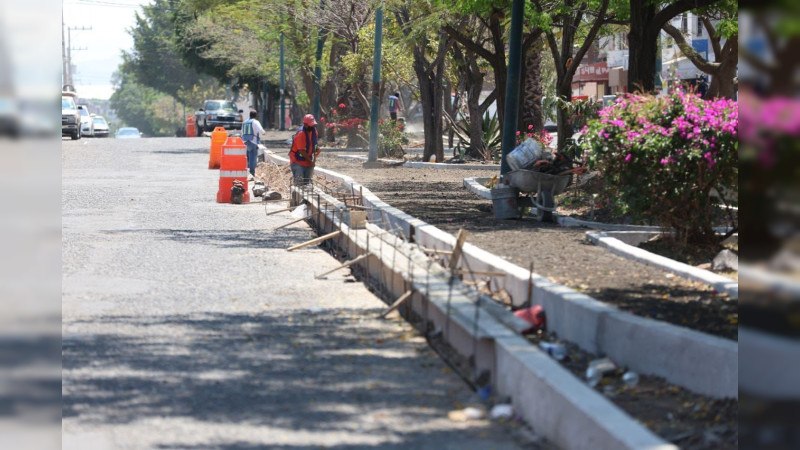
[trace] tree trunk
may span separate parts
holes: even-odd
[[[638,91],[651,92],[655,91],[656,60],[658,32],[653,36],[649,30],[649,26],[655,18],[656,12],[655,3],[638,0],[630,0],[630,11],[629,56],[628,91],[633,93]]]
[[[542,106],[543,91],[541,66],[542,54],[544,50],[544,39],[540,38],[527,48],[524,58],[522,91],[522,101],[520,102],[519,125],[519,129],[524,132],[528,132],[528,126],[533,125],[532,131],[538,132],[542,130],[544,124]]]
[[[733,35],[726,43],[722,49],[721,54],[717,56],[717,60],[720,64],[719,68],[712,78],[706,98],[712,98],[716,97],[734,99],[736,92],[736,86],[734,80],[736,76],[738,63],[738,35]]]
[[[568,139],[572,136],[572,126],[569,120],[569,112],[565,106],[567,106],[560,103],[557,109],[557,148],[559,152],[563,151]],[[571,84],[558,83],[558,87],[556,93],[557,97],[562,98],[569,102],[571,99],[572,91]]]

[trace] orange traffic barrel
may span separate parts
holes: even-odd
[[[246,146],[239,137],[228,137],[222,147],[222,154],[220,166],[220,172],[219,187],[217,198],[218,203],[231,203],[231,190],[234,180],[238,180],[242,181],[245,190],[243,202],[250,202],[247,180],[248,176]]]
[[[228,133],[226,129],[222,127],[216,127],[211,134],[211,142],[209,162],[208,169],[218,169],[220,168],[222,153],[222,147],[228,138]]]
[[[186,136],[189,137],[197,137],[197,130],[194,115],[187,115],[186,122]]]

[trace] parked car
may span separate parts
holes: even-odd
[[[137,128],[131,127],[123,127],[118,130],[115,135],[115,138],[120,139],[136,139],[141,138],[142,135]]]
[[[92,118],[92,137],[109,137],[109,126],[106,120],[101,116],[94,115]]]
[[[81,116],[76,103],[77,97],[77,93],[69,86],[65,86],[62,90],[62,136],[69,135],[73,140],[77,140],[81,138]]]
[[[20,117],[18,105],[14,98],[6,97],[0,97],[0,136],[18,137],[20,133]]]
[[[93,125],[92,118],[88,110],[88,107],[84,105],[78,105],[78,111],[80,115],[81,129],[81,136],[93,136]]]
[[[205,100],[202,108],[195,112],[195,117],[197,136],[201,136],[204,131],[211,132],[216,127],[222,127],[226,129],[230,129],[241,130],[243,119],[243,110],[238,110],[236,105],[233,101],[219,100]]]

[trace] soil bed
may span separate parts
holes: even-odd
[[[734,340],[738,337],[738,303],[704,284],[680,278],[672,274],[613,254],[588,242],[585,237],[586,229],[564,228],[554,224],[537,222],[533,217],[517,220],[494,220],[490,201],[477,196],[463,189],[463,177],[491,177],[496,171],[415,169],[400,166],[365,170],[359,162],[337,158],[325,152],[318,161],[318,166],[353,177],[385,201],[409,214],[454,234],[462,227],[470,232],[467,241],[524,268],[533,263],[534,272],[633,314],[656,319]]]
[[[738,402],[734,399],[715,399],[700,395],[671,384],[659,377],[639,375],[639,382],[634,386],[628,386],[621,380],[626,368],[618,368],[612,372],[606,374],[594,388],[620,408],[658,435],[683,449],[738,449]],[[564,343],[566,350],[566,356],[560,363],[577,377],[583,380],[590,362],[598,357],[582,350],[574,344]],[[543,341],[550,342],[557,342],[557,335],[540,333],[527,335],[529,341],[536,344]]]

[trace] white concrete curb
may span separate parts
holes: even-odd
[[[491,200],[491,190],[483,185],[483,182],[488,181],[488,178],[476,178],[472,177],[470,178],[464,178],[463,185],[468,191],[472,192],[481,197]]]
[[[416,168],[450,169],[475,170],[491,170],[499,172],[500,166],[499,164],[457,164],[439,163],[429,162],[409,161],[404,164],[405,167]]]
[[[620,364],[640,373],[660,376],[673,383],[705,395],[738,398],[738,346],[736,342],[655,320],[637,316],[621,311],[562,285],[557,284],[468,243],[463,248],[461,267],[477,271],[494,271],[506,273],[506,277],[494,278],[494,283],[509,292],[515,305],[524,305],[530,297],[531,304],[544,306],[547,316],[548,328],[567,340],[592,353],[605,353]],[[398,227],[408,236],[413,229],[416,242],[428,248],[451,250],[455,243],[454,236],[385,203],[363,186],[364,204],[374,208],[369,219],[386,221],[384,228]],[[347,184],[358,190],[362,186],[348,177],[322,169],[316,170],[331,179]],[[272,160],[289,162],[284,158],[268,155]],[[528,290],[529,276],[533,281],[533,291]]]
[[[642,242],[641,233],[637,232],[624,232],[610,233],[590,231],[586,233],[589,240],[595,244],[609,249],[614,253],[633,260],[671,272],[677,275],[710,285],[716,290],[725,294],[734,299],[738,299],[738,282],[730,278],[655,254],[629,244],[622,241],[635,242]],[[648,238],[654,233],[647,233]]]

